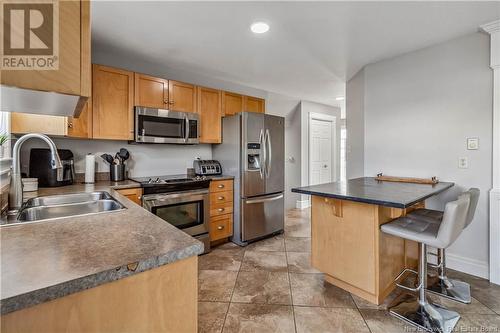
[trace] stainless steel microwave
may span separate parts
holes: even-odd
[[[135,134],[134,141],[138,143],[163,143],[186,144],[199,144],[199,116],[197,113],[185,112],[179,112],[161,109],[142,107],[135,107]]]

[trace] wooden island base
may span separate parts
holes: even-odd
[[[336,199],[312,195],[311,232],[311,256],[312,266],[325,274],[325,280],[330,283],[354,294],[374,304],[381,304],[395,287],[394,279],[405,268],[417,269],[419,255],[418,243],[385,234],[380,231],[381,225],[401,216],[414,209],[425,207],[423,202],[406,209],[388,207],[365,203]]]
[[[182,260],[86,290],[4,315],[0,317],[2,332],[105,332],[109,333],[114,332],[197,332],[197,260],[199,259],[195,256]]]

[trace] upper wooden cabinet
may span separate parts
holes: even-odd
[[[200,143],[221,143],[222,141],[221,129],[222,109],[222,92],[214,89],[202,87],[197,87],[198,103],[198,111],[200,115]]]
[[[1,77],[1,83],[6,85],[29,89],[62,93],[89,97],[91,93],[90,27],[90,1],[85,0],[81,1],[57,1],[59,10],[59,35],[54,37],[58,38],[59,43],[58,48],[58,69],[54,70],[2,70]]]
[[[21,134],[32,133],[42,133],[47,135],[62,136],[66,136],[68,133],[68,118],[61,116],[54,116],[33,114],[21,113],[11,113],[11,133]]]
[[[239,94],[224,91],[222,94],[223,116],[228,116],[236,114],[243,111],[243,102],[244,96]]]
[[[133,108],[134,104],[134,73],[132,72],[110,67],[98,65],[93,65],[92,113],[93,117],[92,121],[93,125],[93,138],[99,139],[132,140],[134,135],[133,125],[134,123],[134,112]]]
[[[136,73],[134,74],[135,80],[135,100],[134,104],[137,106],[141,106],[154,108],[167,109],[169,105],[169,84],[168,80],[163,79],[143,74]]]
[[[197,107],[196,96],[196,86],[176,81],[169,80],[169,110],[175,111],[186,112],[197,112],[196,105]]]
[[[67,130],[67,137],[84,138],[93,138],[93,126],[92,101],[90,97],[87,102],[84,106],[80,115],[78,118],[68,117],[67,124],[68,129]]]
[[[265,101],[264,99],[248,96],[244,96],[244,111],[250,112],[265,113]]]

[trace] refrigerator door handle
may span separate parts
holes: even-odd
[[[278,195],[270,197],[266,197],[261,199],[258,199],[246,200],[246,204],[252,204],[268,202],[278,200],[284,197],[284,195],[282,194],[278,194]]]
[[[263,154],[261,163],[260,164],[259,173],[262,180],[264,177],[265,169],[266,157],[265,140],[264,133],[263,129],[260,130],[259,139],[259,144],[261,148]]]
[[[268,179],[271,173],[272,161],[272,153],[271,142],[270,133],[268,129],[266,129],[266,140],[265,138],[266,144],[266,162],[267,168],[266,173]]]

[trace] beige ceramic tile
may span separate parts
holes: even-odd
[[[229,302],[236,280],[238,272],[218,270],[199,270],[198,295],[198,301],[212,301]]]
[[[342,307],[355,308],[355,305],[350,294],[343,290],[324,281],[322,274],[298,274],[290,273],[290,278],[292,293],[292,301],[294,305],[329,307]]]
[[[266,252],[250,251],[246,251],[244,257],[243,262],[241,267],[241,271],[256,271],[260,270],[271,271],[276,271],[287,272],[287,264],[285,252]]]
[[[258,333],[294,333],[294,323],[292,307],[290,306],[255,304],[250,304],[232,303],[229,308],[223,330],[224,333],[249,333],[253,332]]]
[[[310,253],[291,252],[287,252],[287,256],[288,268],[289,272],[294,273],[321,273],[321,272],[312,267],[311,264]]]
[[[311,252],[311,238],[298,238],[294,237],[296,238],[285,238],[285,243],[286,251],[289,252]]]
[[[225,316],[229,306],[229,303],[211,302],[198,302],[198,333],[217,333],[222,332]]]
[[[291,296],[289,280],[287,272],[269,272],[265,271],[247,272],[241,272],[239,273],[231,302],[255,303],[276,304],[291,305]]]
[[[268,252],[281,252],[285,251],[284,242],[284,240],[282,236],[276,236],[269,238],[258,241],[254,243],[249,244],[246,249],[247,250],[251,251]]]
[[[390,333],[417,332],[415,327],[406,324],[402,321],[391,315],[390,315],[388,311],[372,309],[361,309],[360,311],[365,321],[369,328],[372,333]]]
[[[345,308],[331,308],[309,307],[304,307],[294,306],[294,311],[297,333],[310,332],[321,332],[344,333],[369,333],[369,330],[364,321],[361,315],[357,309]]]

